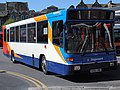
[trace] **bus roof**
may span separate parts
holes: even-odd
[[[36,21],[32,18],[28,19],[27,19],[16,22],[6,25],[9,29],[9,27],[14,27],[20,25],[22,25],[35,22]]]

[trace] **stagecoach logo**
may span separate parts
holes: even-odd
[[[102,58],[91,58],[90,62],[91,61],[99,61],[104,59]]]

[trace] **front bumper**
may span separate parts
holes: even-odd
[[[79,73],[77,74],[82,73],[91,73],[91,70],[97,70],[92,72],[94,73],[97,72],[101,72],[105,71],[114,70],[117,68],[117,61],[113,61],[115,62],[108,62],[98,63],[86,64],[82,65],[84,64],[80,65],[73,65],[69,66],[69,74],[76,74]]]

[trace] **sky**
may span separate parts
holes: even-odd
[[[81,0],[0,0],[0,3],[11,2],[28,2],[28,6],[30,10],[40,11],[52,5],[57,6],[59,8],[69,8],[70,5],[74,5],[74,6],[78,5],[78,4]],[[94,0],[83,0],[85,3],[86,4],[92,4],[96,1]],[[97,1],[101,4],[106,4],[111,0],[99,0]],[[120,3],[120,0],[112,0],[113,3]]]

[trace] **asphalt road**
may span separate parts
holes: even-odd
[[[56,75],[52,74],[52,73],[48,75],[44,75],[43,72],[39,71],[39,70],[28,66],[20,63],[14,64],[9,60],[11,59],[3,55],[2,50],[1,48],[0,51],[0,70],[4,70],[12,72],[17,72],[17,73],[31,77],[37,80],[38,80],[41,85],[41,87],[57,88],[60,87],[60,88],[63,87],[81,87],[100,87],[119,88],[114,90],[120,90],[120,64],[118,66],[117,70],[113,71],[106,72],[98,74],[89,74],[69,76],[64,76]],[[32,84],[35,84],[23,78],[15,76],[5,72],[6,73],[2,72],[4,73],[0,73],[0,87],[13,87],[15,86],[21,88],[26,88],[33,87],[36,86]],[[118,58],[118,60],[119,62],[120,63],[120,58]],[[54,89],[52,90],[56,90],[58,89]],[[73,89],[75,90],[77,90],[78,89]],[[68,89],[71,90],[73,90],[72,89]],[[4,88],[3,90],[5,90]]]
[[[12,76],[12,75],[7,74],[5,72],[2,72],[0,73],[0,90],[27,90],[29,87],[32,87],[31,85],[33,84],[31,83],[31,85],[30,85],[30,82],[26,81],[23,79],[15,76]],[[33,87],[34,87],[34,86]]]

